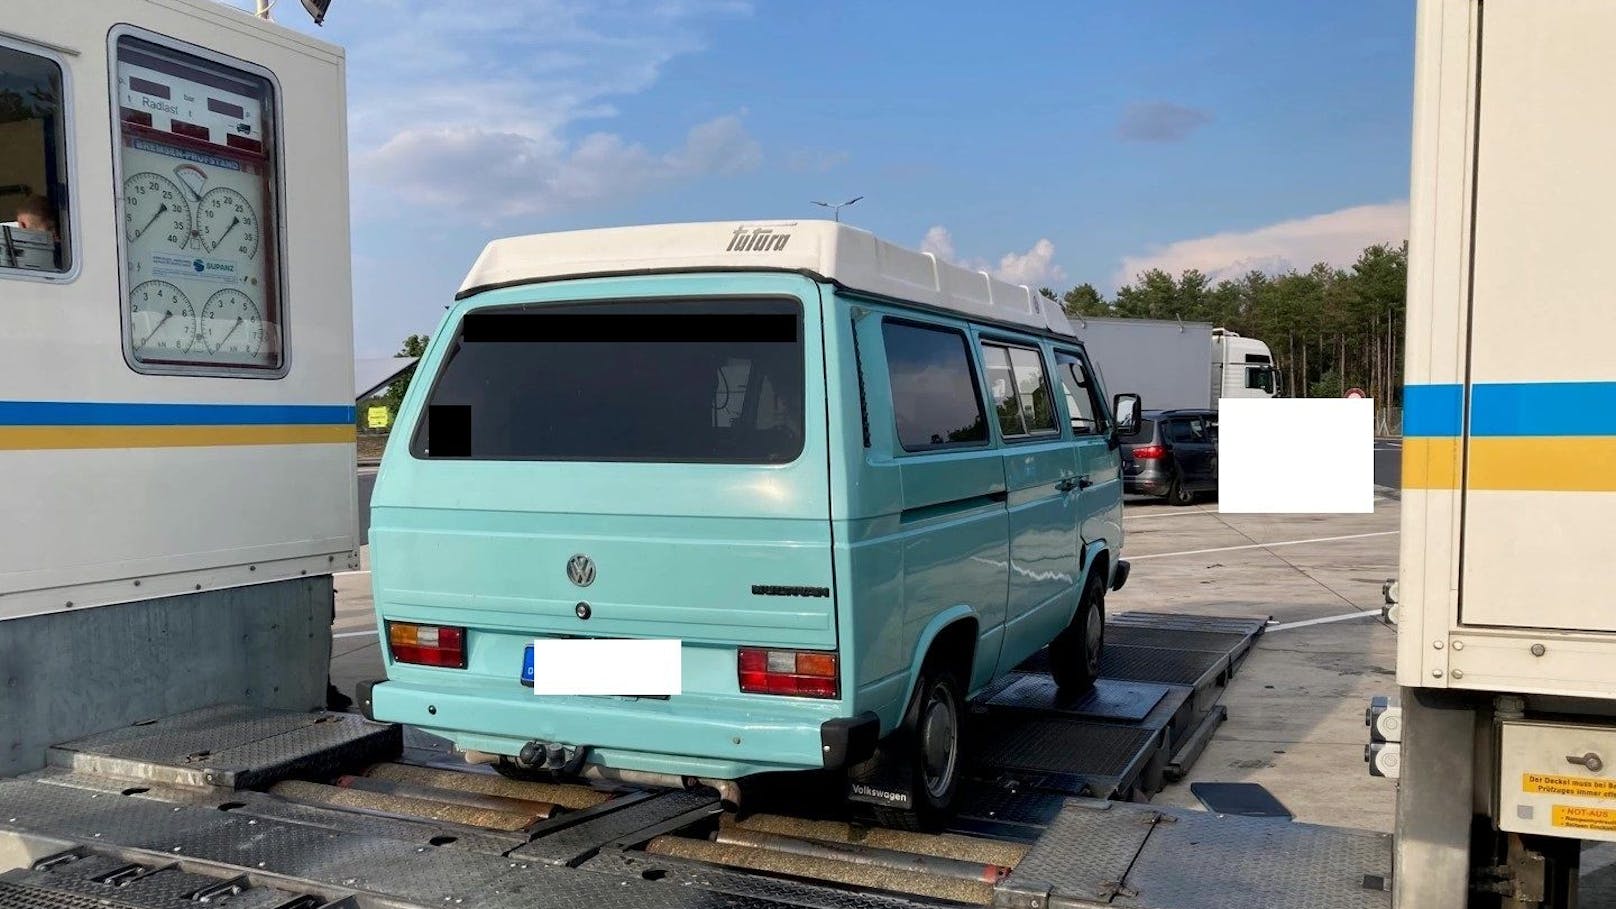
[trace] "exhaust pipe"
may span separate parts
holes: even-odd
[[[501,759],[510,760],[523,769],[547,770],[555,773],[557,777],[571,777],[653,789],[686,789],[704,786],[716,790],[725,804],[733,809],[741,805],[741,789],[738,781],[700,778],[672,774],[605,767],[585,762],[590,746],[567,747],[551,743],[532,741],[523,747],[521,754],[512,758],[476,751],[465,752],[467,763],[498,763]]]
[[[705,786],[716,790],[725,804],[733,808],[738,808],[741,802],[741,790],[738,782],[733,780],[720,780],[681,776],[672,774],[611,768],[592,764],[584,766],[577,776],[585,779],[598,780],[648,788],[673,789],[687,789]]]

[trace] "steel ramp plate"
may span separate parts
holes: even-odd
[[[1390,877],[1391,837],[1368,832],[1126,804],[1072,800],[1018,866],[996,889],[995,906],[1023,909],[1036,905],[1054,907],[1098,904],[1137,909],[1389,909],[1390,893],[1364,888],[1365,877]]]
[[[1041,674],[1013,673],[1010,682],[985,702],[990,708],[1049,711],[1077,718],[1135,722],[1145,719],[1168,692],[1165,686],[1135,683],[1106,679],[1097,680],[1091,689],[1076,697],[1063,696],[1051,677]]]
[[[294,775],[330,775],[346,766],[388,760],[397,756],[402,746],[400,726],[370,722],[356,715],[278,710],[240,705],[219,705],[101,733],[54,746],[47,755],[51,765],[118,778],[236,789],[263,788]]]
[[[722,813],[722,804],[717,792],[709,789],[668,790],[648,797],[638,794],[626,796],[577,814],[589,815],[578,823],[569,823],[575,815],[560,815],[548,823],[554,831],[547,833],[536,827],[537,838],[512,852],[512,857],[528,858],[554,865],[576,865],[592,857],[608,845],[633,845]]]

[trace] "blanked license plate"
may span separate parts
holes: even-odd
[[[604,695],[665,697],[682,693],[682,646],[679,640],[586,639],[538,639],[525,647],[519,681],[539,695]]]

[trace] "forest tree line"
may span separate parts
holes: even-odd
[[[1321,262],[1306,271],[1293,270],[1273,276],[1255,270],[1238,279],[1214,281],[1195,269],[1175,277],[1159,269],[1145,270],[1108,300],[1092,284],[1083,283],[1061,294],[1043,287],[1044,296],[1059,301],[1072,317],[1143,318],[1206,322],[1268,343],[1283,378],[1286,397],[1339,397],[1355,386],[1377,401],[1377,409],[1401,405],[1407,247],[1379,244],[1366,247],[1351,266],[1341,269]]]

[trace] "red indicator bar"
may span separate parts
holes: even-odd
[[[176,134],[203,141],[211,141],[211,134],[207,127],[184,122],[174,119],[171,123],[171,131]]]
[[[149,127],[153,126],[153,119],[150,113],[127,108],[121,108],[121,119],[125,122],[135,124],[140,126]]]
[[[263,154],[263,145],[261,141],[232,133],[226,135],[226,143],[229,147],[259,154]]]

